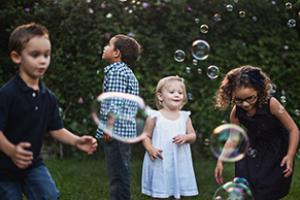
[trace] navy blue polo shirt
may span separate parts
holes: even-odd
[[[63,123],[59,113],[59,111],[56,99],[54,95],[45,85],[41,80],[40,82],[38,91],[28,87],[18,74],[17,74],[4,85],[0,89],[0,129],[8,140],[13,144],[17,144],[21,142],[28,142],[32,144],[30,150],[33,152],[34,158],[31,168],[43,162],[42,161],[40,155],[41,147],[42,149],[43,138],[46,133],[51,130],[57,130],[63,128]],[[26,171],[20,169],[14,164],[10,158],[0,151],[0,179],[9,178],[14,176],[18,176]]]

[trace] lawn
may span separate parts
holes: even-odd
[[[77,158],[52,159],[47,159],[46,162],[61,192],[61,200],[109,200],[109,193],[108,178],[106,172],[106,165],[102,154],[98,152],[91,157]],[[204,159],[200,157],[196,157],[194,160],[194,166],[200,193],[197,197],[189,198],[182,198],[189,200],[211,200],[214,193],[218,187],[214,180],[213,174],[215,162],[213,159]],[[131,166],[132,177],[131,175],[132,185],[131,189],[132,193],[132,200],[149,200],[151,199],[141,194],[141,177],[142,159],[141,157],[133,156]],[[283,200],[299,200],[300,194],[300,160],[297,158],[295,165],[296,167],[291,190],[289,195]],[[225,164],[225,172],[224,176],[226,181],[230,181],[233,174],[233,164]]]

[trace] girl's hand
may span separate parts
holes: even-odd
[[[75,145],[77,148],[87,153],[87,154],[91,154],[96,150],[97,146],[97,140],[91,136],[82,136],[76,141]]]
[[[178,144],[183,144],[187,142],[187,138],[185,137],[188,135],[185,134],[183,135],[178,135],[173,138],[173,143]]]
[[[22,169],[24,169],[28,167],[28,166],[32,164],[33,156],[33,152],[27,149],[31,147],[31,144],[27,142],[22,142],[18,144],[17,144],[11,154],[9,155],[12,160],[15,164],[16,166]]]
[[[284,177],[288,177],[292,174],[293,170],[293,157],[288,155],[287,155],[282,159],[281,163],[281,167],[283,167],[285,164],[286,168],[283,172],[284,173]]]
[[[147,153],[149,153],[151,160],[156,160],[154,159],[161,158],[159,159],[163,160],[162,154],[162,150],[160,149],[153,148]]]
[[[223,170],[223,164],[221,160],[218,160],[216,165],[215,172],[215,179],[218,184],[223,184],[224,181],[223,180],[222,174]]]

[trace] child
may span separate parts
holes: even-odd
[[[108,62],[110,65],[106,66],[104,70],[105,75],[103,85],[103,92],[114,92],[127,93],[133,95],[139,95],[139,87],[138,82],[133,72],[129,67],[132,67],[140,54],[141,48],[138,42],[129,36],[118,34],[111,38],[109,42],[105,47],[103,52],[102,59]],[[96,137],[100,139],[100,143],[104,150],[107,162],[107,166],[110,182],[110,198],[114,200],[130,200],[130,156],[131,152],[130,145],[112,139],[102,131],[100,125],[97,130]],[[131,124],[124,123],[122,124],[116,124],[116,129],[118,136],[136,135],[136,128],[135,123]],[[105,105],[112,108],[114,105]],[[100,117],[101,119],[101,112]]]
[[[43,137],[47,132],[56,139],[64,143],[76,146],[79,149],[89,154],[93,153],[97,147],[96,139],[90,136],[77,136],[65,129],[61,118],[59,114],[57,102],[55,96],[45,85],[41,80],[45,73],[50,63],[51,47],[48,31],[44,26],[34,23],[30,23],[19,26],[15,29],[10,36],[9,40],[10,54],[12,61],[19,66],[19,71],[14,77],[1,87],[0,92],[0,194],[1,200],[22,199],[23,192],[29,200],[34,199],[59,199],[59,193],[53,180],[41,157],[40,152],[42,145]]]
[[[193,196],[198,194],[198,191],[193,166],[190,147],[190,143],[196,142],[196,135],[190,117],[189,118],[190,112],[186,111],[180,111],[187,101],[186,89],[182,78],[175,76],[169,76],[160,80],[156,88],[155,97],[156,104],[158,111],[148,118],[144,130],[148,137],[143,142],[146,151],[143,164],[142,179],[142,193],[150,196],[154,198],[167,198],[172,196],[178,200],[181,196]]]
[[[277,200],[288,194],[292,176],[294,158],[297,148],[299,140],[299,131],[294,121],[280,103],[275,98],[270,96],[271,82],[269,78],[260,68],[249,66],[244,66],[228,71],[217,92],[216,101],[217,107],[226,108],[232,103],[233,107],[230,117],[231,123],[244,126],[247,130],[250,141],[250,146],[247,155],[235,164],[235,176],[246,178],[249,182],[255,200]],[[215,170],[215,178],[218,184],[223,183],[222,173],[223,169],[222,161],[219,158]]]

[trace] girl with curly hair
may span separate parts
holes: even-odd
[[[216,95],[216,106],[219,108],[226,108],[232,105],[232,110],[230,116],[231,123],[243,126],[246,130],[250,141],[250,145],[248,151],[243,159],[235,163],[235,176],[247,179],[255,200],[278,200],[288,194],[291,182],[291,178],[293,173],[293,164],[299,141],[299,131],[296,124],[288,113],[278,100],[270,95],[272,87],[271,80],[260,68],[251,66],[243,66],[231,70],[226,75],[221,83]],[[222,157],[219,157],[215,170],[215,179],[218,184],[223,184],[223,177],[222,179],[223,166]]]

